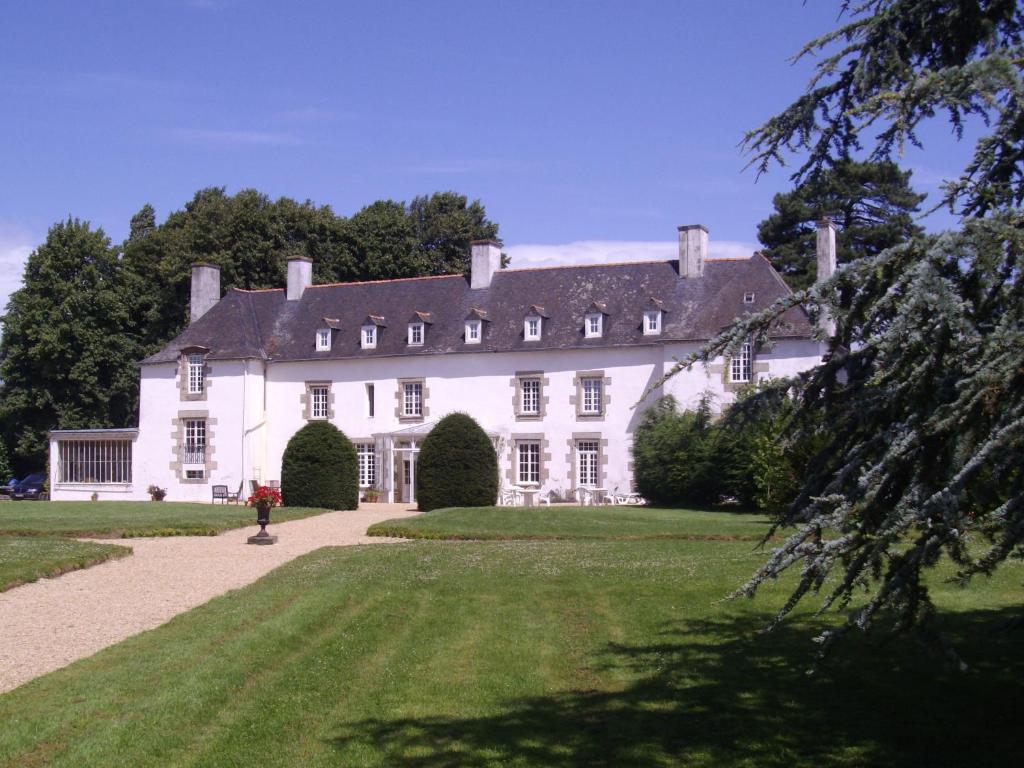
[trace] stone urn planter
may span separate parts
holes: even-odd
[[[248,538],[246,543],[261,545],[275,544],[278,536],[267,533],[266,527],[270,521],[271,508],[281,505],[280,492],[275,488],[260,485],[248,499],[247,504],[257,510],[257,522],[261,529],[257,534]]]

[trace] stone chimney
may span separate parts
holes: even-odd
[[[486,288],[490,286],[493,276],[501,267],[501,253],[500,244],[495,240],[479,240],[471,242],[471,289]]]
[[[817,283],[829,279],[835,272],[837,264],[836,247],[836,227],[830,218],[824,217],[817,222],[816,243],[817,267]],[[829,337],[834,336],[836,331],[835,322],[827,308],[822,306],[819,321],[819,325]]]
[[[220,268],[213,264],[200,262],[192,265],[191,280],[190,323],[193,323],[209,311],[221,299],[220,286]]]
[[[310,258],[301,256],[293,256],[288,258],[287,287],[287,300],[291,301],[300,299],[305,289],[312,285],[312,271],[313,263]]]
[[[834,274],[837,265],[836,250],[836,227],[830,218],[824,217],[817,222],[817,239],[816,243],[817,263],[817,281],[827,280]]]
[[[679,278],[699,278],[703,276],[708,247],[708,230],[704,225],[698,224],[684,225],[678,227],[679,237]]]

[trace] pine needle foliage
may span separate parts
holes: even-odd
[[[419,509],[425,511],[447,507],[481,507],[495,505],[499,485],[497,456],[490,438],[473,418],[463,413],[452,413],[440,420],[423,441],[416,465],[416,493]]]
[[[355,510],[358,505],[358,460],[356,450],[352,443],[336,426],[324,421],[311,421],[292,436],[282,457],[282,489],[283,505],[291,507],[316,507],[334,510]]]
[[[798,56],[824,55],[807,93],[745,138],[760,171],[795,151],[808,153],[795,180],[861,152],[862,133],[878,129],[869,157],[883,161],[907,142],[916,143],[919,122],[943,114],[959,136],[966,118],[981,117],[990,128],[960,178],[947,186],[945,202],[965,216],[958,231],[920,237],[841,266],[832,278],[782,299],[759,314],[743,317],[666,376],[722,355],[732,357],[748,337],[769,346],[768,331],[786,309],[802,303],[816,319],[826,310],[836,322],[835,335],[816,330],[827,351],[822,364],[799,376],[773,382],[752,398],[792,398],[794,407],[781,439],[798,440],[814,434],[822,441],[807,465],[796,499],[782,515],[778,525],[791,527],[788,538],[735,594],[748,597],[789,569],[798,571],[797,585],[775,619],[777,625],[810,593],[821,597],[820,608],[845,611],[847,622],[819,636],[823,653],[853,629],[866,630],[882,621],[896,632],[912,628],[956,660],[955,653],[934,630],[934,609],[924,573],[946,558],[954,563],[962,585],[1024,552],[1024,216],[1019,206],[1024,198],[1024,11],[1015,0],[868,0],[842,3],[846,24],[807,45]]]

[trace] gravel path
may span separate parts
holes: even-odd
[[[137,538],[117,541],[133,548],[132,556],[18,587],[0,594],[0,694],[140,632],[157,627],[177,615],[228,591],[248,585],[274,568],[298,556],[324,546],[385,543],[399,540],[365,536],[367,526],[382,520],[416,514],[405,505],[373,504],[356,511],[335,512],[269,526],[280,539],[272,546],[248,546],[245,539],[259,530],[255,527],[233,530],[214,537]]]

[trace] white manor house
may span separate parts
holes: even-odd
[[[770,345],[682,372],[638,402],[666,371],[741,314],[764,308],[790,291],[763,255],[744,259],[707,259],[708,232],[701,224],[679,227],[679,260],[503,270],[498,242],[473,242],[470,274],[325,285],[312,284],[312,262],[301,257],[289,260],[286,288],[251,291],[232,289],[221,297],[219,268],[209,264],[193,265],[189,327],[159,352],[142,361],[138,429],[53,431],[49,437],[52,499],[147,499],[150,484],[166,489],[168,500],[209,501],[213,484],[248,493],[250,481],[278,482],[283,452],[291,436],[310,420],[328,420],[342,430],[358,448],[360,486],[379,489],[383,501],[414,502],[417,447],[436,421],[455,410],[471,414],[494,439],[502,484],[572,494],[579,488],[632,489],[631,439],[644,409],[665,393],[689,407],[708,389],[720,408],[747,382],[803,371],[820,361],[821,349],[804,310],[791,309],[774,328]],[[825,220],[818,229],[819,275],[831,275],[835,264],[835,229]]]

